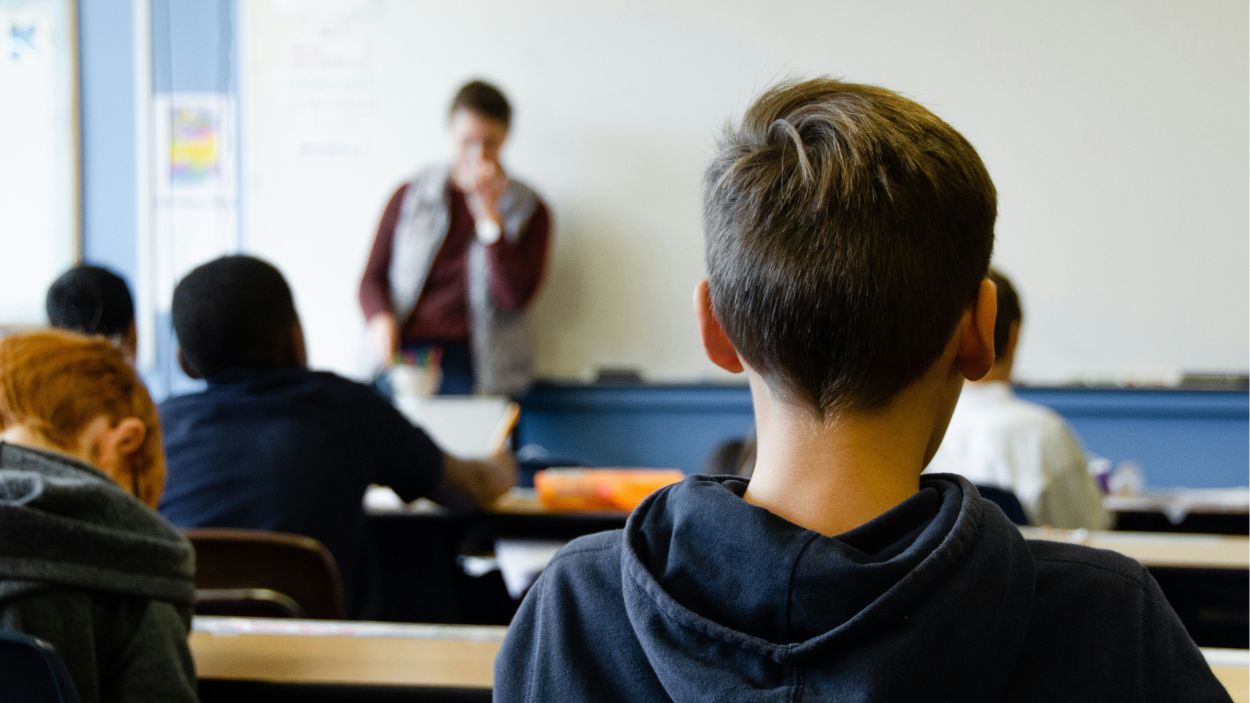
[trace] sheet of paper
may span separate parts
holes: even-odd
[[[511,539],[501,539],[495,543],[496,561],[509,594],[513,599],[520,599],[535,581],[558,551],[566,542],[562,541]]]
[[[444,451],[458,457],[471,458],[480,458],[488,456],[494,452],[493,442],[505,430],[512,402],[508,398],[471,396],[461,397],[411,397],[401,396],[396,399],[396,405],[410,421],[424,429]]]

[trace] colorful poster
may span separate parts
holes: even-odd
[[[154,153],[157,157],[156,192],[158,201],[164,203],[218,205],[233,201],[236,194],[235,152],[237,148],[233,129],[234,99],[228,95],[213,93],[175,93],[168,95],[159,95],[154,98]]]

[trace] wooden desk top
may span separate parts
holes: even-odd
[[[1228,692],[1234,703],[1250,703],[1250,652],[1244,650],[1222,649],[1210,649],[1204,648],[1202,651],[1216,676]]]
[[[493,663],[506,630],[501,627],[453,626],[234,618],[197,616],[190,642],[200,679],[256,681],[298,684],[339,684],[488,689],[493,685]],[[1250,703],[1250,651],[1205,648],[1203,654],[1236,703]]]
[[[199,678],[308,684],[394,685],[408,687],[488,689],[493,685],[493,663],[505,633],[504,627],[455,626],[236,618],[196,616],[190,642]]]
[[[1021,531],[1025,538],[1075,543],[1119,552],[1137,560],[1147,567],[1250,570],[1250,538],[1239,536],[1209,535],[1170,533],[1148,533],[1072,530],[1024,527]]]

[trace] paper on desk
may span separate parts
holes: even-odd
[[[515,599],[520,599],[535,581],[560,548],[564,546],[565,541],[508,539],[502,539],[495,542],[496,560],[509,595]]]
[[[494,441],[506,425],[511,401],[503,397],[463,396],[421,397],[400,395],[395,398],[396,407],[412,422],[426,431],[443,451],[456,456],[468,458],[480,458],[489,456],[495,452]]]
[[[1191,513],[1201,512],[1216,513],[1240,513],[1250,511],[1250,488],[1244,487],[1193,489],[1176,489],[1152,492],[1143,495],[1129,496],[1110,495],[1105,497],[1103,503],[1108,510],[1156,510],[1162,513],[1174,524],[1180,524]]]
[[[371,514],[388,513],[425,513],[440,510],[439,506],[426,498],[420,498],[410,503],[406,503],[389,487],[377,485],[370,485],[366,490],[363,500],[363,506],[366,512]]]

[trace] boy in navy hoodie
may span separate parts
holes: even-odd
[[[708,277],[695,290],[695,309],[707,355],[718,367],[747,374],[755,409],[759,453],[752,479],[693,477],[652,495],[631,515],[624,530],[577,539],[558,554],[523,602],[496,662],[495,699],[503,701],[1226,701],[1227,696],[1144,567],[1118,554],[1059,543],[1030,542],[964,478],[920,474],[938,447],[965,379],[981,378],[994,362],[995,287],[987,278],[996,212],[995,188],[977,153],[959,133],[920,105],[882,88],[819,79],[771,88],[724,135],[704,178],[704,221]]]

